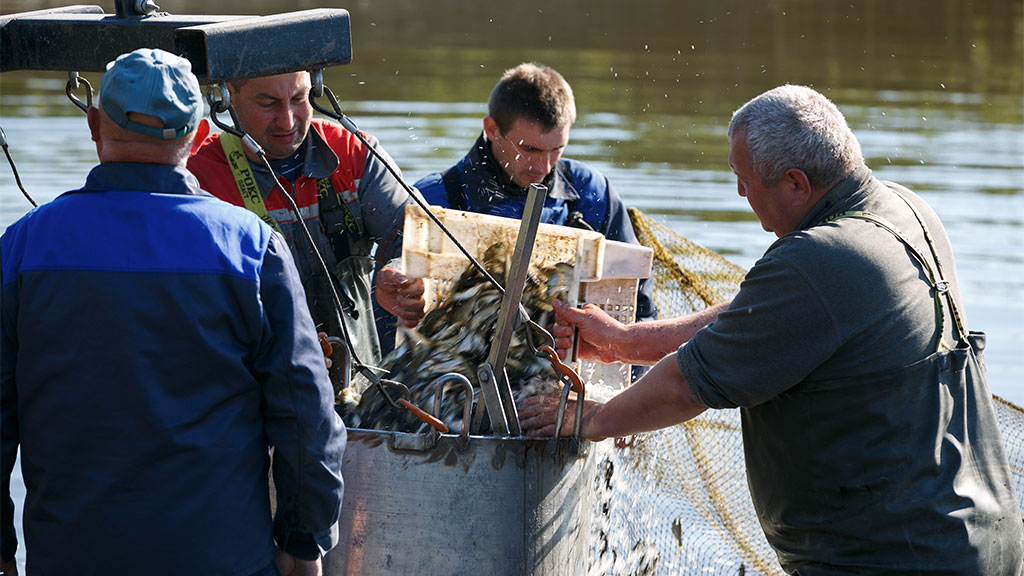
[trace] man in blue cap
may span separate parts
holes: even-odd
[[[188,61],[159,50],[141,49],[117,58],[103,77],[98,108],[89,109],[89,125],[101,163],[91,171],[84,186],[34,210],[9,227],[0,239],[0,353],[0,441],[3,485],[0,552],[4,573],[18,573],[13,560],[16,548],[9,481],[19,444],[27,493],[24,514],[27,565],[39,574],[238,574],[319,573],[321,554],[335,545],[343,485],[340,473],[346,430],[334,410],[333,393],[297,272],[285,241],[254,214],[210,197],[184,167],[203,108],[200,88]],[[268,487],[269,448],[273,445],[277,514],[272,520]]]

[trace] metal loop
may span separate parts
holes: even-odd
[[[249,141],[251,141],[241,129],[236,113],[230,102],[230,94],[225,83],[208,86],[207,95],[207,99],[210,106],[210,117],[214,124],[222,130],[239,138],[248,146],[250,146]],[[229,125],[218,119],[218,114],[228,112],[233,124]],[[219,89],[219,100],[215,92]],[[251,142],[255,145],[255,140]]]
[[[473,389],[469,380],[461,374],[452,372],[443,375],[435,380],[435,390],[433,411],[434,417],[439,417],[441,410],[441,406],[446,385],[454,381],[460,384],[465,395],[462,428],[460,434],[463,438],[463,440],[468,439],[470,428],[470,421],[472,417],[473,401]]]
[[[93,90],[91,85],[86,79],[79,76],[77,72],[68,72],[69,79],[66,85],[66,94],[71,101],[84,112],[87,113],[93,104]],[[74,95],[73,90],[79,89],[80,83],[86,85],[86,102],[84,103]]]
[[[319,81],[319,85],[311,89],[310,96],[311,96],[310,103],[315,110],[323,114],[340,122],[345,117],[336,98],[331,90],[327,86],[323,84],[321,75]],[[326,95],[334,110],[328,110],[319,104],[315,99]]]
[[[579,375],[569,366],[561,362],[553,348],[546,346],[540,350],[547,357],[558,374],[563,386],[558,409],[554,435],[549,446],[549,452],[553,454],[556,449],[557,441],[561,433],[570,390],[576,391],[576,398],[574,428],[571,447],[575,451],[579,449],[579,443],[582,437],[582,425],[585,394],[585,388]]]
[[[210,85],[207,90],[207,100],[211,107],[211,112],[220,113],[227,111],[230,106],[230,92],[227,88],[226,84],[219,84]],[[217,99],[216,91],[219,91],[220,98]]]

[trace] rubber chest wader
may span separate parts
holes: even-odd
[[[329,270],[343,309],[344,333],[338,321],[338,315],[325,278],[319,273],[303,279],[308,305],[314,319],[325,324],[317,328],[331,336],[346,336],[360,362],[375,365],[380,363],[381,351],[373,314],[371,281],[375,268],[375,261],[369,255],[374,244],[364,230],[358,202],[342,196],[328,178],[319,178],[317,182],[319,221],[332,249],[332,254],[321,254]],[[262,193],[258,188],[251,168],[238,138],[225,132],[220,134],[220,142],[246,208],[283,234],[281,227],[268,212],[263,198],[270,192]],[[331,370],[331,378],[337,393],[344,376],[344,364],[336,355]],[[302,233],[294,235],[293,242],[299,242]]]
[[[966,332],[924,220],[908,199],[893,190],[914,212],[923,229],[934,266],[891,222],[867,212],[846,212],[827,219],[857,218],[871,222],[895,235],[922,266],[934,290],[940,341],[934,354],[901,369],[857,378],[814,382],[814,401],[779,403],[761,410],[743,410],[743,430],[762,430],[771,423],[768,442],[788,441],[791,448],[769,461],[747,451],[748,473],[756,490],[755,506],[766,534],[786,571],[802,576],[847,573],[850,569],[889,574],[935,574],[992,576],[1021,574],[1024,552],[1021,519],[994,412],[982,355],[986,337],[981,332]],[[955,324],[956,343],[951,347],[943,341],[944,299]]]

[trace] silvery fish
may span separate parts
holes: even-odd
[[[480,400],[476,374],[478,368],[488,360],[503,295],[474,266],[469,266],[453,283],[451,289],[425,316],[416,329],[398,328],[403,336],[397,346],[381,363],[391,373],[386,377],[409,387],[408,401],[428,412],[433,412],[436,379],[451,372],[464,375],[472,384],[475,403]],[[394,410],[374,385],[358,395],[351,391],[344,391],[340,410],[349,427],[416,433],[426,432],[428,425],[407,410]],[[534,394],[560,390],[558,378],[546,357],[535,355],[527,343],[524,324],[517,328],[510,343],[506,371],[516,401]],[[574,270],[568,263],[531,270],[524,288],[522,302],[532,320],[549,330],[555,321],[551,301],[556,298],[565,300]],[[453,386],[444,393],[438,417],[456,434],[461,429],[465,396],[460,386]],[[486,251],[481,263],[493,277],[504,284],[507,267],[507,247],[495,244]],[[473,433],[490,434],[489,421],[484,417],[484,429]],[[397,390],[390,391],[393,401],[398,399]],[[540,347],[546,343],[539,336],[535,340]]]

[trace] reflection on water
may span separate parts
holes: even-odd
[[[580,115],[565,155],[590,162],[606,172],[628,205],[638,206],[678,232],[748,268],[771,242],[735,189],[724,132],[732,110],[765,89],[787,82],[813,85],[836,101],[857,133],[869,164],[880,177],[900,182],[923,194],[944,220],[954,244],[970,327],[988,332],[987,364],[995,392],[1024,405],[1024,374],[1016,344],[1024,338],[1024,4],[1018,0],[911,0],[895,3],[879,0],[827,3],[806,0],[640,1],[628,5],[607,0],[553,2],[523,1],[502,5],[464,0],[357,2],[346,3],[352,15],[353,64],[325,71],[325,80],[360,127],[378,136],[412,182],[428,172],[444,169],[463,155],[480,131],[486,98],[501,71],[524,60],[537,60],[558,68],[573,85]],[[65,74],[4,73],[0,117],[25,184],[40,202],[79,185],[96,158],[83,115],[64,97]],[[334,2],[245,0],[220,1],[213,14],[259,14],[338,5]],[[0,168],[0,226],[5,226],[28,210],[8,168]],[[163,0],[160,8],[175,14],[211,13],[209,2]],[[64,4],[60,2],[5,0],[0,8],[4,14]]]

